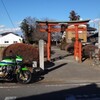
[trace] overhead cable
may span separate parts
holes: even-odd
[[[3,1],[4,0],[1,0],[3,6],[5,10],[10,21],[13,27],[15,28],[15,26],[9,14],[9,12],[8,12],[6,7]]]

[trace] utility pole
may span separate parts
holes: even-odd
[[[100,50],[100,20],[99,22],[98,33],[98,47]]]

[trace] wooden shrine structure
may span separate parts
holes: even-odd
[[[76,28],[72,29],[72,31],[75,31],[75,37],[74,52],[74,56],[75,60],[79,61],[80,63],[82,59],[82,44],[79,40],[79,36],[78,31],[87,31],[87,28],[83,28],[79,29],[78,26],[81,25],[85,25],[90,21],[88,20],[78,20],[76,21],[62,21],[58,22],[54,21],[37,21],[37,22],[41,27],[45,26],[48,27],[46,29],[42,28],[40,30],[40,31],[45,32],[49,33],[48,34],[47,41],[47,60],[50,61],[51,59],[51,33],[54,32],[61,32],[61,28],[54,28],[54,26],[59,26],[63,25],[67,26],[70,25],[74,25],[75,27]],[[71,29],[70,30],[66,28],[65,31],[67,31],[67,32],[71,30]]]

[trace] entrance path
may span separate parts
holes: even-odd
[[[60,50],[60,49],[56,47],[52,47],[52,52],[53,54],[51,56],[51,62],[46,64],[45,65],[46,72],[44,76],[44,79],[39,82],[56,83],[66,83],[70,84],[73,83],[77,84],[82,83],[82,84],[87,83],[98,83],[99,85],[100,81],[100,68],[96,66],[92,66],[92,61],[88,59],[81,63],[76,62],[73,55],[69,55],[66,51],[62,50]]]

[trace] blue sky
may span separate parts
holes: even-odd
[[[80,15],[83,20],[88,19],[90,19],[91,24],[91,26],[93,21],[97,21],[94,23],[97,25],[96,22],[97,22],[99,21],[100,17],[100,0],[4,0],[0,0],[0,31],[2,32],[6,30],[8,30],[7,31],[11,29],[16,31],[19,30],[19,23],[25,18],[29,16],[38,18],[39,20],[47,18],[52,19],[58,21],[69,21],[69,14],[71,10],[73,10],[79,15]],[[14,27],[11,22],[8,16],[2,3],[3,2],[4,3],[10,17],[14,25]]]

